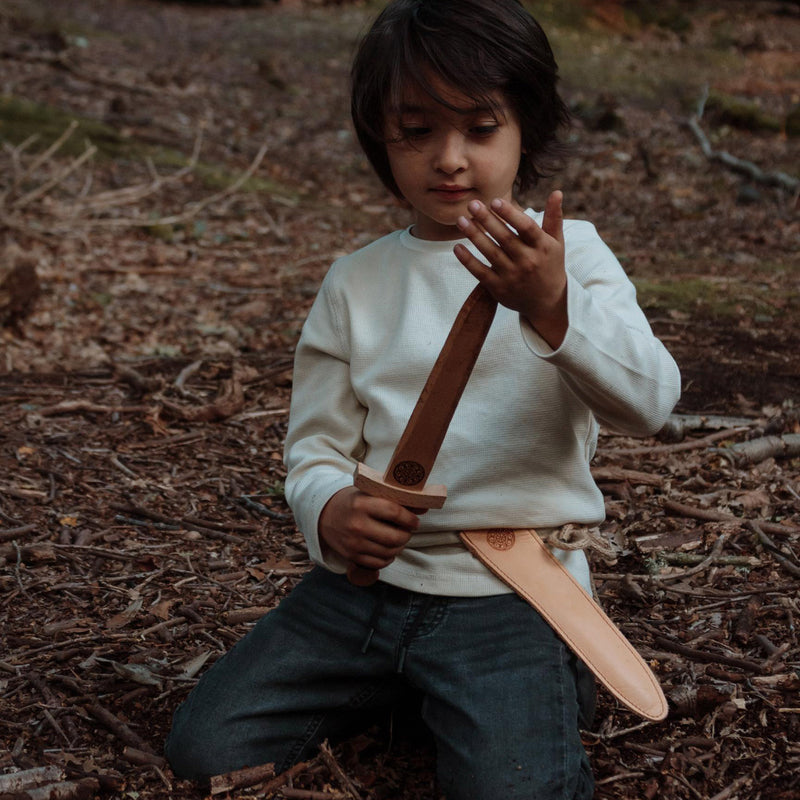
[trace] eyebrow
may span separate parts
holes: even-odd
[[[397,114],[408,113],[428,113],[437,110],[440,106],[464,115],[477,114],[486,114],[499,115],[505,117],[508,113],[507,107],[503,104],[495,106],[487,105],[478,105],[466,107],[451,107],[434,100],[430,105],[423,105],[415,103],[402,103],[390,106],[389,111]]]

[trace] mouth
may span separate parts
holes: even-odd
[[[432,188],[430,191],[437,197],[442,200],[455,202],[462,200],[468,196],[472,188],[458,185],[443,184]]]

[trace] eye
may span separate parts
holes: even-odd
[[[417,125],[400,125],[400,133],[403,139],[419,139],[429,134],[431,130],[429,127]]]
[[[490,136],[498,131],[500,125],[494,122],[472,126],[469,131],[473,136],[482,137],[486,137]]]

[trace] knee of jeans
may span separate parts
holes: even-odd
[[[220,748],[218,738],[215,739],[214,732],[199,719],[193,719],[184,706],[180,706],[174,714],[172,728],[165,742],[164,751],[171,768],[176,777],[186,779],[199,780],[227,771],[224,767],[216,764]]]

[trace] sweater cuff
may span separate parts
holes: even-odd
[[[308,548],[309,557],[313,563],[341,575],[347,571],[348,563],[344,558],[334,552],[323,553],[322,546],[319,536],[319,518],[328,502],[338,491],[353,485],[352,476],[344,475],[337,480],[327,483],[316,492],[307,514],[304,519],[297,519],[298,526],[303,534]]]
[[[567,272],[567,305],[568,327],[563,340],[558,348],[554,348],[546,342],[526,318],[519,314],[521,332],[526,346],[537,356],[544,359],[548,359],[560,353],[569,351],[574,334],[574,327],[572,323],[578,313],[577,300],[583,290],[580,284],[571,274]]]

